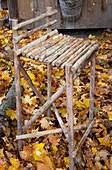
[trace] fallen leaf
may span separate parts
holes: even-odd
[[[98,138],[99,141],[101,145],[106,146],[104,147],[109,147],[110,149],[111,145],[111,141],[109,136],[108,135],[102,138]]]
[[[20,164],[19,160],[14,158],[11,158],[10,161],[11,165],[12,164],[9,168],[9,170],[17,170],[15,169],[19,168]]]
[[[56,77],[60,77],[64,75],[64,70],[62,70],[60,71],[58,73],[58,70],[55,74]]]
[[[57,146],[60,140],[61,139],[57,139],[57,135],[50,135],[48,136],[49,140],[53,146]]]
[[[25,97],[22,97],[22,102],[26,104],[29,103],[27,104],[32,105],[32,101],[29,95],[25,95]]]
[[[40,144],[36,144],[32,147],[36,150],[33,151],[33,156],[35,160],[39,160],[42,153],[43,155],[44,151],[45,150],[41,150],[44,148],[45,144],[43,143],[38,143]]]
[[[9,109],[6,111],[6,115],[10,117],[11,120],[17,119],[16,113],[16,109],[15,111],[11,109]]]
[[[32,158],[32,151],[33,151],[31,147],[29,146],[24,146],[22,151],[20,151],[20,157],[26,161],[30,161]]]
[[[62,107],[64,108],[59,108],[58,111],[61,115],[63,118],[67,112],[66,108]]]
[[[67,168],[69,168],[69,157],[64,157],[64,160]]]
[[[45,117],[39,122],[41,123],[41,127],[44,129],[47,129],[49,127],[49,123],[46,117]]]
[[[91,33],[88,38],[90,39],[94,39],[95,37],[95,35],[94,37]]]
[[[36,167],[37,169],[38,170],[51,170],[51,168],[43,163],[38,162]]]
[[[9,30],[8,33],[11,34],[13,33],[13,30]]]
[[[53,151],[51,152],[55,155],[57,154],[55,153],[59,150],[58,149],[57,147],[52,145]]]
[[[82,102],[81,100],[75,102],[76,106],[79,107],[84,108],[88,108],[89,106],[89,99],[84,98]]]
[[[108,116],[110,121],[112,121],[112,112],[107,112]]]
[[[4,152],[3,154],[4,148],[3,148],[1,149],[0,150],[0,157],[5,157]]]

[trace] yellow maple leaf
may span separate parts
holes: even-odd
[[[106,85],[106,83],[101,81],[101,80],[96,84],[102,85]]]
[[[10,117],[11,120],[17,119],[16,114],[16,109],[15,111],[11,109],[9,109],[6,111],[6,115]]]
[[[21,78],[21,84],[25,89],[29,87],[29,86],[25,79],[23,78]]]
[[[27,72],[29,76],[31,79],[31,80],[35,80],[35,76],[32,72],[31,74],[31,71],[29,71]]]
[[[61,115],[63,117],[65,117],[65,115],[67,112],[66,108],[59,108],[58,111]]]
[[[94,37],[91,33],[88,38],[90,39],[94,39],[95,37],[95,35]]]
[[[13,32],[13,30],[9,30],[8,33],[12,34]]]
[[[33,83],[35,86],[39,86],[39,82],[38,81],[34,81]]]
[[[52,149],[53,147],[53,152],[51,152],[55,155],[58,149],[56,145],[55,147],[53,144]]]
[[[19,168],[20,164],[19,160],[14,158],[10,158],[10,163],[12,164],[9,168],[9,170],[17,170],[15,169]]]
[[[108,139],[105,139],[105,137],[101,138],[98,138],[99,141],[101,145],[108,147],[111,147],[111,143],[110,138],[109,136]]]
[[[38,128],[34,129],[36,130],[32,129],[31,133],[34,133],[39,132],[39,126]]]
[[[69,157],[64,157],[64,160],[66,164],[67,169],[69,166]]]
[[[56,78],[57,77],[60,77],[64,75],[64,70],[62,70],[60,71],[55,73]]]
[[[4,30],[0,30],[0,34],[3,34]]]
[[[82,102],[81,100],[75,102],[76,106],[79,107],[84,108],[88,108],[89,106],[89,99],[84,98]]]
[[[94,147],[92,147],[92,152],[95,156],[95,154],[97,151],[98,150]]]
[[[0,150],[0,157],[4,157],[4,152],[3,154],[4,148],[3,148],[1,149]]]
[[[65,80],[60,80],[61,85],[64,85],[65,84]]]
[[[6,71],[4,71],[2,75],[2,78],[9,81],[10,80],[10,76],[8,72]]]
[[[46,143],[40,143],[38,144],[37,142],[36,145],[35,143],[33,147],[37,149],[38,150],[40,150],[44,148],[45,144]]]
[[[99,65],[96,65],[96,69],[101,70],[104,68]]]
[[[40,144],[36,144],[32,147],[36,148],[33,153],[33,156],[35,160],[39,160],[41,155],[42,154],[43,154],[42,148],[43,149],[45,145],[45,143],[38,143]]]
[[[109,112],[107,113],[110,121],[112,121],[112,112]]]
[[[5,38],[4,41],[6,43],[10,42],[9,41],[8,38]]]

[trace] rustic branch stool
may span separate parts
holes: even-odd
[[[20,151],[22,148],[22,139],[28,138],[32,138],[52,134],[58,133],[63,131],[64,134],[68,141],[69,145],[69,150],[70,170],[74,170],[74,162],[73,160],[79,150],[89,134],[95,122],[93,119],[94,92],[95,78],[95,55],[99,45],[93,41],[88,41],[81,38],[75,38],[70,36],[59,34],[57,30],[51,31],[51,27],[57,20],[51,21],[51,16],[57,13],[56,9],[53,12],[51,7],[47,7],[47,13],[41,15],[37,17],[24,22],[17,25],[17,20],[13,20],[13,33],[14,53],[8,48],[5,49],[13,56],[15,68],[16,101],[17,109],[17,122],[18,134],[16,138],[18,141],[18,150]],[[91,61],[90,82],[90,100],[89,119],[89,123],[82,125],[74,126],[73,115],[73,81],[79,76],[81,71]],[[37,89],[33,84],[30,78],[20,63],[20,55],[29,58],[43,62],[47,64],[47,72],[48,88],[47,92],[48,96],[48,100],[46,102],[40,93]],[[22,127],[21,108],[21,98],[20,77],[20,72],[22,73],[25,79],[28,83],[32,89],[39,98],[43,104],[43,105],[27,123]],[[50,130],[45,131],[32,134],[23,134],[38,117],[48,109],[48,116],[51,116],[51,106],[52,106],[56,116],[61,128]],[[56,93],[51,96],[51,66],[55,66],[60,67],[65,70],[66,76],[66,82]],[[66,101],[68,120],[68,129],[64,124],[59,114],[54,102],[66,89]],[[44,29],[47,28],[48,33],[36,40],[21,48],[19,48],[18,42],[23,38],[28,36],[41,29]],[[32,23],[44,18],[48,19],[46,24],[25,33],[21,35],[18,35],[18,29]],[[82,130],[87,129],[77,147],[75,147],[74,142],[74,130]]]

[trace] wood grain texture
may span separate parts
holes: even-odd
[[[73,157],[75,158],[78,152],[81,148],[87,138],[88,135],[90,134],[91,130],[93,127],[95,123],[95,120],[93,120],[89,125],[86,131],[80,141],[75,149],[72,154]]]
[[[57,9],[59,14],[54,17],[58,21],[54,28],[61,29],[74,29],[93,28],[112,28],[112,24],[111,20],[112,16],[112,1],[110,0],[106,1],[98,0],[93,0],[87,1],[89,0],[84,0],[82,4],[82,11],[80,16],[75,22],[71,22],[71,24],[68,20],[66,23],[66,21],[62,15],[58,1],[59,0],[41,0],[43,1],[37,0],[18,0],[19,20],[20,21],[26,20],[40,15],[41,14],[45,12],[47,7],[51,5],[52,9]],[[35,24],[36,27],[44,23],[44,21],[40,21],[40,22]],[[30,26],[29,28],[31,28]],[[27,12],[28,11],[30,12]]]
[[[57,129],[48,130],[40,132],[27,134],[19,135],[16,136],[16,138],[17,140],[31,138],[39,137],[49,135],[58,133],[62,133],[63,132],[61,128],[57,128]],[[82,124],[84,125],[80,125],[74,126],[74,131],[83,130],[87,129],[88,125],[86,124]]]
[[[67,109],[68,125],[68,135],[69,151],[69,169],[72,170],[74,169],[74,161],[72,155],[72,154],[74,147],[74,129],[73,131],[74,124],[73,109],[73,76],[71,70],[71,65],[69,64],[67,65],[66,66],[66,105]]]
[[[50,99],[51,95],[51,68],[52,68],[50,64],[47,64],[47,99]],[[50,117],[51,117],[51,105],[48,109],[48,111],[47,116]]]
[[[22,133],[22,122],[21,107],[21,92],[20,77],[20,59],[14,52],[14,61],[15,75],[15,79],[16,95],[16,102],[17,118],[17,125],[18,135],[21,135]],[[22,140],[18,140],[18,151],[21,151],[22,147]],[[19,44],[18,43],[14,43],[14,51],[18,49],[19,48]],[[15,19],[12,21],[13,26],[16,26],[18,21]],[[14,31],[13,29],[13,37],[19,36],[18,35],[18,34],[16,30]]]
[[[94,115],[93,111],[94,113],[94,98],[95,84],[95,69],[96,57],[94,56],[95,57],[91,60],[90,75],[90,94],[89,101],[90,99],[89,113],[89,121],[90,123],[93,119]]]

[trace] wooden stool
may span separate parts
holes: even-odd
[[[17,24],[17,20],[13,20],[13,33],[14,53],[8,48],[5,49],[10,53],[10,55],[14,56],[15,76],[16,93],[17,117],[17,122],[18,134],[16,138],[18,141],[18,150],[20,151],[22,148],[22,139],[28,138],[32,138],[46,135],[58,133],[63,131],[64,134],[68,141],[69,145],[69,150],[70,170],[74,170],[74,158],[89,134],[95,122],[93,119],[94,92],[95,78],[95,55],[97,50],[99,46],[96,42],[92,41],[88,41],[81,38],[75,38],[70,36],[59,34],[57,30],[51,31],[50,26],[54,24],[56,20],[52,21],[50,20],[52,15],[56,14],[57,12],[56,10],[52,11],[50,7],[47,8],[47,13],[43,14],[42,15],[32,19],[19,24]],[[89,120],[88,124],[80,125],[74,127],[73,106],[73,81],[79,76],[81,72],[89,62],[91,62],[90,79],[90,101],[89,116]],[[46,102],[40,93],[37,89],[33,84],[30,78],[20,63],[20,55],[29,58],[43,62],[47,64],[47,72],[48,88],[47,92],[48,96],[48,100]],[[20,72],[22,73],[25,79],[34,92],[39,98],[43,104],[43,105],[27,123],[22,127],[21,108],[21,97],[20,76]],[[51,106],[52,106],[56,116],[61,128],[56,129],[52,130],[48,130],[43,132],[39,132],[34,134],[23,134],[38,117],[48,109],[48,116],[51,116]],[[51,66],[55,66],[60,67],[65,70],[66,76],[66,82],[56,93],[51,96]],[[68,119],[68,129],[64,124],[59,114],[54,102],[66,89],[66,103]],[[19,49],[19,45],[18,44],[19,40],[34,33],[35,32],[41,29],[44,29],[47,28],[48,33],[38,39]],[[32,23],[44,18],[47,18],[47,24],[41,26],[21,35],[18,35],[18,29]],[[74,130],[82,130],[87,129],[77,147],[75,147],[74,142]]]

